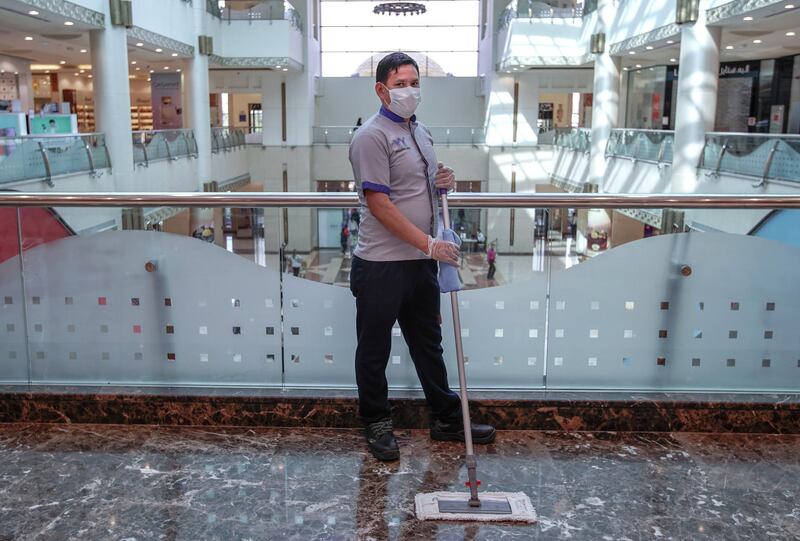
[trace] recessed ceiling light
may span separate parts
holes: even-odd
[[[70,21],[65,21],[64,24],[66,26],[73,26],[74,24],[74,22]]]
[[[50,74],[51,73],[50,70],[46,70],[45,72],[46,74]]]
[[[282,67],[281,65],[277,65],[276,68],[277,69],[283,68]]]
[[[133,60],[135,61],[131,61],[131,65],[136,65],[137,63],[137,61]]]
[[[787,9],[791,9],[795,8],[795,5],[791,4],[788,4],[784,6],[786,10]]]
[[[172,53],[171,56],[173,57],[177,57],[178,55],[178,53]]]
[[[25,36],[24,40],[27,41],[32,41],[34,38],[30,36]]]
[[[14,72],[15,75],[19,75],[19,72]]]
[[[134,75],[129,75],[129,79],[134,79],[137,77]]]
[[[81,73],[85,73],[85,70],[81,69],[80,72]]]
[[[671,45],[672,44],[676,43],[672,40],[667,40],[667,42],[666,43]]]
[[[154,73],[154,70],[150,70],[149,73],[152,73],[150,74]]]
[[[672,58],[671,57],[670,62],[675,62],[678,60],[674,58]]]
[[[59,64],[64,65],[66,64],[66,61],[65,60],[61,60],[59,63]]]
[[[88,52],[87,49],[81,49],[80,52],[82,53],[86,53]]]
[[[35,10],[31,10],[27,12],[29,13],[27,14],[34,16],[39,15],[39,12]]]
[[[151,80],[151,78],[148,78],[147,81],[150,82]]]
[[[161,48],[157,48],[156,47],[155,52],[160,53],[163,51]]]
[[[137,67],[136,66],[135,71],[140,71],[141,68]]]
[[[746,16],[742,19],[745,21],[752,21],[753,19],[753,17],[751,16]]]
[[[141,42],[137,42],[136,45],[138,47],[142,47],[144,44]]]
[[[93,78],[93,75],[91,74],[87,76],[89,77],[87,78]]]
[[[758,44],[762,43],[762,40],[758,39],[754,39],[753,42],[754,44]]]
[[[729,45],[724,48],[727,50],[733,50],[734,48],[734,46],[733,45]]]
[[[629,51],[629,55],[634,55],[637,53],[634,51]]]
[[[791,37],[796,35],[797,34],[793,31],[789,31],[784,35]]]
[[[646,49],[649,50],[653,50],[653,47],[651,46],[646,46]]]
[[[287,70],[288,72],[288,68],[283,68],[282,71],[286,72]]]
[[[76,76],[80,75],[77,73],[72,74],[75,76]]]
[[[181,69],[180,68],[175,71],[180,72],[181,72]]]
[[[163,69],[165,70],[169,70],[169,67],[168,66],[164,66]]]

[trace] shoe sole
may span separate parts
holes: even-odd
[[[386,451],[382,452],[371,448],[370,449],[371,454],[377,459],[381,461],[392,461],[400,459],[400,454],[399,450],[393,451]]]
[[[463,442],[466,440],[462,434],[436,433],[431,432],[430,436],[432,440],[441,441],[456,441]],[[496,430],[493,430],[489,435],[482,437],[477,437],[473,436],[473,443],[480,444],[489,444],[495,441],[496,435]]]

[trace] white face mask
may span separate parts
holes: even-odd
[[[421,101],[421,95],[420,88],[411,86],[389,90],[391,101],[387,109],[405,119],[409,118],[414,115],[416,109]]]

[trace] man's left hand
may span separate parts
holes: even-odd
[[[435,185],[437,189],[444,189],[448,191],[454,190],[456,186],[456,181],[454,171],[450,168],[445,166],[443,163],[439,162],[435,180]]]

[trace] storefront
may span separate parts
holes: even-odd
[[[800,55],[774,59],[721,63],[720,68],[715,131],[733,132],[784,133],[800,133]],[[679,67],[675,66],[655,66],[631,71],[628,75],[628,94],[625,126],[634,129],[674,129]]]

